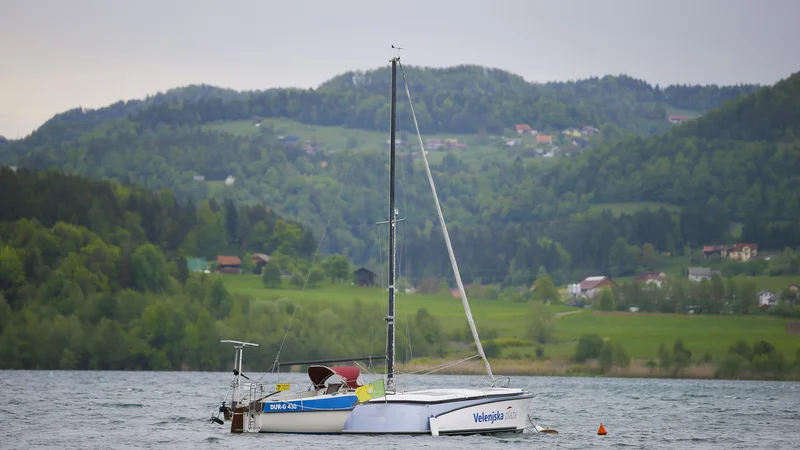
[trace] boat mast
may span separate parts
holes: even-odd
[[[389,191],[389,251],[388,274],[388,313],[386,318],[387,324],[387,340],[386,344],[387,376],[386,390],[391,392],[395,391],[394,374],[395,351],[395,237],[397,212],[394,205],[395,165],[396,103],[396,80],[397,64],[400,56],[391,59],[392,68],[391,74],[390,131],[390,168]]]

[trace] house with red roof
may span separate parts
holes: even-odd
[[[663,272],[646,272],[637,276],[636,279],[637,282],[641,282],[650,285],[655,285],[660,288],[663,282],[666,278],[666,274]]]
[[[592,298],[601,291],[606,288],[612,288],[617,285],[609,278],[605,276],[592,276],[586,278],[579,283],[568,285],[568,292],[571,296],[576,297],[580,296],[583,297]]]
[[[702,252],[705,258],[708,258],[714,255],[718,255],[722,258],[726,258],[732,260],[745,262],[757,256],[758,245],[753,243],[737,243],[730,246],[726,245],[707,245],[702,248]]]
[[[241,273],[241,259],[237,256],[232,256],[218,255],[216,263],[218,273],[225,273],[229,274],[236,273]]]
[[[534,135],[537,134],[537,131],[533,129],[530,125],[526,124],[516,124],[515,126],[517,134],[530,134]]]

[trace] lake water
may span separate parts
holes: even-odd
[[[536,394],[531,412],[537,424],[557,429],[559,435],[525,434],[502,437],[313,436],[252,434],[230,435],[228,423],[224,426],[209,423],[210,415],[218,408],[230,380],[230,373],[0,371],[0,448],[116,449],[127,448],[247,449],[264,448],[396,449],[403,448],[501,448],[505,449],[622,447],[654,449],[698,448],[721,449],[746,448],[800,448],[800,383],[776,382],[536,377],[512,377],[512,387],[525,387]],[[406,388],[458,386],[477,386],[482,377],[432,375],[414,380],[398,377],[399,386]],[[303,374],[265,375],[264,382],[288,382],[306,384]],[[609,432],[606,436],[595,435],[601,421]],[[367,382],[376,377],[365,376]]]

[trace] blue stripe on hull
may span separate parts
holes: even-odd
[[[352,409],[358,401],[356,395],[339,395],[331,397],[302,399],[282,401],[272,401],[264,403],[263,413],[278,413],[308,411],[322,411],[345,410]]]

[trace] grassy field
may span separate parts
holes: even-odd
[[[559,319],[557,329],[557,339],[563,341],[575,339],[584,333],[593,333],[615,342],[620,342],[632,358],[642,358],[655,357],[660,342],[670,349],[676,339],[681,338],[694,357],[700,358],[707,353],[716,359],[723,355],[731,345],[740,339],[744,339],[752,345],[754,341],[765,340],[775,345],[778,351],[793,359],[796,351],[800,348],[800,335],[787,333],[786,320],[765,316],[710,316],[694,315],[605,312],[588,311],[578,314],[567,315]]]
[[[294,288],[268,289],[264,287],[259,277],[253,275],[223,276],[224,282],[230,291],[248,294],[258,300],[272,300],[287,298],[300,305],[317,306],[325,303],[350,305],[355,299],[364,304],[387,305],[387,292],[381,289],[357,287],[346,285],[335,285],[317,289],[308,288],[304,291]],[[501,337],[513,337],[524,338],[527,309],[527,304],[476,299],[470,299],[470,306],[477,326],[495,329]],[[434,295],[397,293],[397,313],[398,317],[411,316],[420,308],[427,308],[430,313],[436,316],[447,330],[462,329],[466,328],[466,320],[460,298],[455,298],[448,295]],[[553,312],[569,311],[575,309],[567,306],[550,306]]]
[[[276,134],[282,136],[297,136],[302,140],[310,140],[315,142],[327,152],[334,152],[346,149],[357,151],[372,151],[385,149],[388,136],[386,132],[373,131],[333,126],[307,125],[296,121],[280,118],[273,118],[262,121],[257,128],[250,120],[214,122],[203,125],[204,129],[220,131],[243,136],[256,136],[266,127],[272,127]],[[530,158],[515,148],[510,149],[498,147],[499,137],[479,139],[475,134],[423,134],[423,139],[436,138],[446,139],[453,138],[466,145],[465,149],[441,150],[429,150],[428,159],[431,164],[439,164],[447,153],[455,154],[465,163],[479,163],[484,160],[489,160],[498,158],[511,159],[521,156],[525,159]],[[398,153],[418,152],[416,132],[412,129],[398,129],[398,135],[409,143],[410,147],[398,147]],[[522,136],[521,139],[528,145],[535,146],[535,136]]]
[[[741,338],[751,343],[765,339],[792,361],[800,344],[800,334],[787,334],[787,320],[765,316],[718,316],[630,313],[608,313],[577,309],[564,306],[548,306],[553,313],[570,312],[555,319],[555,342],[544,345],[545,356],[567,358],[574,354],[577,339],[583,334],[593,333],[611,341],[620,342],[632,358],[655,358],[659,344],[664,343],[669,349],[677,338],[681,338],[697,359],[708,353],[715,360],[721,358],[732,344]],[[302,291],[298,289],[266,289],[255,275],[227,275],[222,278],[230,291],[247,294],[258,300],[271,300],[287,298],[301,305],[318,306],[325,303],[348,304],[357,299],[366,304],[386,305],[386,294],[384,290],[340,285]],[[470,305],[478,327],[495,329],[500,337],[525,338],[527,325],[530,319],[529,305],[522,303],[470,299]],[[446,295],[399,294],[397,316],[411,316],[422,306],[439,319],[447,332],[465,329],[466,322],[460,300]],[[505,348],[502,355],[507,357],[515,353],[521,357],[535,353],[535,345]],[[769,282],[778,285],[786,281],[779,276]],[[765,280],[758,281],[765,286]]]
[[[587,211],[591,213],[599,213],[606,209],[611,211],[617,218],[622,214],[633,214],[642,210],[649,209],[654,212],[658,210],[662,207],[673,213],[678,213],[680,210],[680,206],[674,205],[669,203],[655,202],[625,202],[621,203],[613,203],[595,204],[590,206]]]
[[[774,292],[779,293],[788,288],[790,284],[795,283],[800,284],[800,275],[788,275],[786,276],[737,276],[732,278],[738,282],[749,281],[753,282],[758,290],[770,289]]]
[[[222,131],[244,136],[255,136],[261,132],[262,127],[272,127],[277,135],[286,136],[297,136],[302,140],[312,140],[323,146],[326,151],[336,151],[350,148],[357,151],[364,150],[379,150],[385,148],[388,137],[388,132],[373,131],[335,126],[310,125],[291,120],[279,118],[269,118],[260,123],[258,128],[250,120],[214,122],[203,125],[206,129]],[[454,138],[465,144],[473,144],[474,135],[468,134],[423,134],[423,139],[434,138]],[[416,134],[411,130],[398,130],[399,135],[412,144],[417,143]],[[470,147],[483,148],[483,146],[473,146]]]

